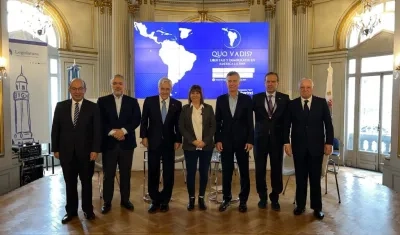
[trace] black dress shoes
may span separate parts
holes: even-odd
[[[225,199],[219,207],[219,211],[222,212],[226,210],[230,205],[230,201],[227,201]]]
[[[241,213],[247,212],[247,207],[246,203],[241,203],[243,202],[240,203],[238,208],[239,212],[243,212]]]
[[[101,213],[104,214],[108,213],[111,209],[111,203],[104,203],[104,205],[102,207]]]
[[[204,197],[199,197],[198,200],[198,205],[200,210],[206,210],[207,208],[205,204]]]
[[[267,207],[267,201],[264,199],[260,199],[260,201],[258,203],[258,207],[261,209],[266,209]]]
[[[77,216],[77,214],[69,214],[67,213],[62,219],[62,224],[65,224],[71,221],[73,218]]]
[[[167,204],[161,204],[160,206],[160,210],[161,212],[165,212],[169,211],[169,205]]]
[[[294,215],[300,215],[305,212],[305,208],[302,208],[296,207],[293,212],[294,212]]]
[[[95,215],[92,211],[91,213],[84,213],[85,218],[88,220],[94,220],[95,219]]]
[[[322,211],[318,210],[314,210],[314,214],[313,212],[314,217],[315,217],[320,220],[322,220],[324,217],[324,213]]]
[[[159,207],[159,205],[157,204],[151,203],[153,204],[150,204],[148,211],[148,213],[152,213],[152,214],[157,212],[157,211]]]
[[[134,205],[129,201],[125,202],[121,202],[121,206],[129,210],[133,211],[134,209]]]
[[[187,209],[188,211],[192,211],[194,209],[195,203],[195,198],[194,197],[190,197],[189,200],[189,204],[188,202]]]
[[[278,201],[274,201],[276,202],[271,202],[271,208],[275,211],[280,211],[280,205]]]

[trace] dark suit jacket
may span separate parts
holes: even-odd
[[[191,143],[197,139],[194,130],[192,122],[192,114],[193,108],[188,104],[183,106],[179,122],[179,129],[183,136],[183,147],[182,145],[183,150],[187,150],[192,151],[196,150],[196,146]],[[214,150],[214,145],[213,138],[215,134],[216,124],[214,112],[212,106],[204,103],[203,105],[204,107],[202,110],[202,122],[203,126],[202,135],[202,140],[205,144],[205,147],[203,147],[203,150]]]
[[[275,106],[276,108],[270,120],[265,104],[267,100],[266,92],[262,92],[257,94],[253,96],[253,111],[254,109],[256,123],[255,124],[255,143],[257,144],[257,140],[261,140],[268,137],[270,135],[274,137],[271,140],[272,142],[280,146],[284,144],[283,134],[285,114],[290,100],[288,95],[280,92],[276,92],[275,99]]]
[[[217,98],[216,105],[216,127],[215,142],[222,142],[224,150],[233,151],[237,147],[244,148],[246,143],[253,144],[254,142],[253,110],[252,109],[252,100],[250,96],[240,93],[239,93],[235,111],[234,116],[232,117],[229,104],[229,94],[222,95]]]
[[[148,138],[148,150],[154,150],[161,146],[162,143],[168,146],[173,149],[174,147],[174,143],[182,143],[182,138],[181,134],[179,130],[179,118],[182,108],[182,103],[179,101],[170,97],[168,111],[164,124],[162,121],[160,99],[158,95],[157,96],[147,97],[144,102],[142,114],[141,124],[140,131],[140,138]]]
[[[81,158],[89,158],[91,152],[100,153],[101,137],[101,127],[99,110],[96,104],[88,100],[84,99],[82,103],[76,127],[73,126],[72,115],[72,100],[70,99],[57,103],[55,110],[53,121],[51,135],[52,145],[52,152],[59,152],[61,162],[70,160],[75,152],[76,155]]]
[[[121,107],[119,116],[118,116],[116,108],[115,98],[113,94],[101,97],[97,101],[99,107],[101,116],[103,133],[102,150],[103,152],[109,149],[113,149],[117,143],[120,143],[120,149],[131,150],[137,147],[136,139],[135,130],[140,124],[141,116],[140,108],[137,99],[131,97],[126,95],[122,95]],[[113,136],[108,136],[109,132],[113,129],[120,129],[123,128],[128,132],[125,136],[125,140],[121,141],[116,140]]]
[[[289,135],[291,127],[291,136],[292,150],[294,155],[305,155],[307,150],[309,151],[312,156],[322,156],[324,153],[324,145],[327,144],[333,145],[334,132],[330,112],[326,100],[316,96],[312,96],[311,107],[308,117],[304,116],[303,106],[300,97],[291,101],[288,107],[288,113],[285,119],[285,126],[284,135],[285,143],[290,143]]]

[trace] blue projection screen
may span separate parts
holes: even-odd
[[[163,77],[167,77],[173,81],[172,97],[179,99],[187,99],[189,90],[192,85],[199,84],[203,89],[205,99],[214,99],[228,91],[225,80],[228,71],[237,71],[241,77],[240,92],[251,95],[265,91],[264,78],[268,68],[269,23],[188,23],[154,22],[134,22],[134,56],[135,98],[143,98],[158,94],[158,80]]]

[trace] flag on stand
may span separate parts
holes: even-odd
[[[333,69],[331,65],[331,62],[329,62],[329,66],[327,70],[328,72],[327,80],[326,85],[326,90],[325,97],[329,107],[332,116],[333,98]]]

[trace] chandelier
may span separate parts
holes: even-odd
[[[34,36],[39,37],[45,35],[48,28],[52,27],[52,18],[44,14],[44,8],[45,0],[33,0],[34,2],[34,6],[33,10],[28,13],[27,13],[25,21],[25,26]]]
[[[366,36],[370,35],[373,31],[381,22],[380,14],[377,13],[372,11],[372,6],[375,4],[376,0],[361,0],[361,3],[364,5],[362,14],[357,14],[354,18],[354,25],[362,34]]]

